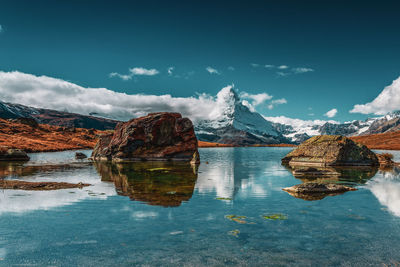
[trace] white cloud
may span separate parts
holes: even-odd
[[[276,67],[273,65],[266,64],[265,66],[264,64],[264,67],[269,69],[274,68]]]
[[[109,77],[118,77],[125,81],[130,80],[132,79],[132,75],[124,75],[114,72],[112,73],[111,74],[110,72]]]
[[[332,109],[325,113],[324,116],[331,118],[335,117],[338,111],[335,107],[334,109]]]
[[[288,103],[286,102],[288,101],[284,98],[279,99],[273,100],[272,100],[267,107],[267,108],[271,110],[272,109],[277,105],[284,104]]]
[[[211,74],[215,74],[220,75],[220,72],[216,69],[209,66],[206,68],[206,71],[210,73]]]
[[[282,69],[286,69],[290,68],[286,65],[281,65],[277,67],[279,68],[278,69],[284,70]]]
[[[372,113],[376,115],[383,115],[389,112],[395,111],[400,109],[400,77],[393,81],[391,85],[385,87],[381,93],[371,102],[364,104],[358,104],[354,106],[350,113],[357,113],[368,114]]]
[[[315,70],[311,68],[299,67],[297,68],[292,68],[292,71],[297,74],[305,73],[309,72],[313,72]]]
[[[228,70],[233,71],[236,69],[232,66],[230,66],[229,65]]]
[[[169,76],[173,75],[173,70],[174,72],[175,67],[172,66],[168,68],[167,71]]]
[[[156,69],[148,69],[141,67],[136,67],[134,68],[130,68],[129,70],[129,74],[122,74],[115,72],[110,73],[109,76],[110,77],[118,77],[124,81],[131,80],[133,76],[153,76],[159,74],[159,71]]]
[[[284,72],[277,72],[278,77],[279,76],[283,76],[282,77],[290,75],[290,73]]]
[[[261,104],[268,100],[272,99],[272,96],[266,93],[252,94],[250,94],[246,92],[242,92],[241,94],[240,92],[240,97],[245,99],[249,99],[253,101],[250,103],[254,106],[260,105]]]
[[[138,75],[153,76],[159,74],[159,72],[158,70],[153,68],[154,69],[148,69],[141,67],[136,67],[134,68],[130,68],[129,71],[134,75]]]
[[[255,68],[260,66],[260,65],[256,63],[252,63],[250,64],[252,67],[256,67]]]

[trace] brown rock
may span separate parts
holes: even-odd
[[[79,188],[90,186],[90,184],[86,184],[80,183],[76,184],[61,182],[31,182],[16,180],[0,180],[0,188],[3,189],[25,190],[36,191],[41,191],[56,190],[60,189]]]
[[[330,183],[329,184],[319,183],[304,183],[289,187],[281,189],[287,192],[294,197],[299,198],[310,201],[315,200],[319,200],[324,198],[327,196],[333,196],[344,193],[348,191],[355,191],[358,189],[342,185]]]
[[[379,164],[378,159],[374,152],[373,152],[364,145],[357,143],[346,137],[337,135],[322,135],[313,137],[304,142],[296,149],[291,152],[281,160],[283,164],[288,164],[292,166],[368,166],[378,166]]]
[[[197,139],[195,135],[192,122],[188,118],[184,118],[178,113],[172,113],[162,112],[160,113],[152,113],[140,118],[133,119],[127,122],[118,124],[113,134],[102,136],[98,142],[92,154],[92,159],[97,160],[128,161],[141,161],[145,160],[154,161],[165,161],[169,160],[178,161],[190,161],[194,163],[199,163],[199,156],[197,148]]]

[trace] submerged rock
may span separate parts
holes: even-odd
[[[322,135],[313,137],[304,142],[297,148],[288,154],[282,159],[282,163],[294,166],[373,166],[379,166],[378,159],[374,152],[373,152],[364,145],[357,143],[346,137],[337,135]]]
[[[3,189],[25,190],[36,191],[41,191],[56,190],[60,189],[79,188],[90,186],[90,184],[86,184],[80,183],[76,184],[61,182],[31,182],[16,180],[0,180],[0,188]]]
[[[86,154],[85,154],[81,152],[76,152],[75,154],[75,158],[78,159],[83,159],[87,158]]]
[[[29,161],[30,159],[30,158],[25,151],[18,149],[0,149],[0,161]]]
[[[93,160],[122,161],[141,161],[145,160],[154,161],[190,161],[197,164],[200,161],[197,147],[197,139],[195,135],[192,122],[188,118],[184,118],[178,113],[172,113],[162,112],[160,113],[152,113],[140,118],[133,119],[127,122],[118,124],[113,134],[101,136],[92,154]]]
[[[342,185],[330,183],[331,184],[317,183],[304,183],[289,187],[281,189],[285,191],[291,195],[297,198],[301,198],[305,200],[318,200],[322,199],[327,196],[332,196],[336,195],[341,194],[348,191],[355,191],[358,189]]]

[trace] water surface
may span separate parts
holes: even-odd
[[[73,151],[50,153],[31,154],[32,160],[27,164],[0,164],[0,176],[9,179],[21,179],[31,181],[85,182],[93,185],[87,188],[37,192],[16,190],[1,190],[0,195],[0,265],[65,266],[130,266],[134,265],[155,266],[272,266],[276,265],[317,266],[337,266],[400,265],[400,178],[396,169],[387,172],[376,170],[368,174],[353,173],[331,177],[331,182],[346,183],[360,190],[312,201],[295,198],[281,189],[301,183],[302,179],[295,178],[288,169],[280,165],[280,160],[291,148],[200,148],[202,163],[197,170],[189,165],[157,163],[116,164],[93,164],[85,160],[75,160]],[[396,157],[400,158],[400,152],[392,152]],[[89,155],[91,151],[82,151]]]

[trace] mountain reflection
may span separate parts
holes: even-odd
[[[380,204],[387,207],[387,209],[395,215],[400,217],[400,167],[395,167],[393,168],[384,170],[380,170],[376,178],[373,179],[367,183],[367,187],[374,195],[378,200]]]
[[[191,165],[186,163],[156,162],[136,162],[132,163],[95,163],[96,168],[101,177],[102,181],[110,181],[114,183],[118,194],[130,197],[131,200],[142,201],[150,205],[157,205],[167,207],[175,207],[180,206],[183,201],[188,201],[192,197],[197,177],[197,167]]]

